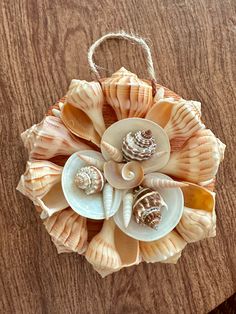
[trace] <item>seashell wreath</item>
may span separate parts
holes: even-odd
[[[34,125],[21,135],[25,146],[29,153],[29,160],[17,188],[21,193],[30,198],[37,207],[44,224],[59,254],[73,252],[84,254],[86,258],[103,277],[124,267],[146,262],[176,263],[187,243],[198,241],[216,235],[215,193],[213,192],[215,177],[220,163],[224,157],[225,145],[202,123],[200,102],[185,100],[168,89],[150,81],[139,79],[137,75],[122,68],[110,77],[91,82],[72,79],[67,95],[53,106],[46,117],[38,124]]]

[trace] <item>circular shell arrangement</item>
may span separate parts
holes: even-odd
[[[225,146],[203,123],[201,117],[201,105],[198,101],[186,100],[164,87],[157,84],[155,90],[150,81],[140,79],[137,75],[122,68],[109,77],[96,82],[72,80],[66,96],[51,107],[44,120],[22,133],[22,139],[29,154],[25,172],[21,177],[17,189],[33,201],[48,232],[59,253],[68,253],[75,252],[83,255],[99,274],[104,277],[123,268],[143,262],[177,263],[182,251],[188,243],[215,236],[216,223],[214,181],[220,164],[224,157]],[[116,120],[112,125],[108,117],[116,115]]]

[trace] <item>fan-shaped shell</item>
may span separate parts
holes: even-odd
[[[170,140],[177,138],[182,138],[187,139],[199,130],[205,128],[204,124],[200,121],[201,113],[200,109],[201,107],[201,103],[194,101],[187,101],[182,99],[178,101],[170,101],[166,99],[162,99],[157,102],[150,110],[147,114],[146,118],[151,120],[163,127],[167,134]]]
[[[154,138],[153,138],[151,130],[142,130],[134,132],[130,132],[124,137],[122,146],[122,150],[125,161],[136,160],[140,161],[150,159],[153,154],[155,153],[156,149],[156,143]]]
[[[128,71],[124,68],[122,68],[114,73],[111,77],[101,81],[103,91],[107,102],[113,108],[116,113],[118,120],[124,119],[130,117],[144,117],[147,112],[152,105],[153,101],[152,92],[152,87],[147,83],[141,80],[134,74]]]
[[[70,155],[75,152],[84,149],[91,149],[90,147],[82,142],[72,134],[68,130],[64,125],[59,118],[51,116],[47,116],[38,124],[34,125],[23,133],[21,135],[24,145],[27,149],[29,153],[29,159],[49,159],[55,156],[62,155]]]
[[[160,170],[161,172],[169,174],[187,181],[194,182],[199,182],[206,181],[212,179],[216,175],[220,162],[221,158],[221,154],[219,148],[216,137],[214,135],[210,130],[207,129],[199,131],[184,144],[181,151],[172,152],[169,161],[165,167]]]
[[[104,177],[101,171],[97,168],[93,166],[86,166],[81,168],[80,168],[75,177],[75,183],[77,187],[85,191],[86,194],[88,195],[100,192],[103,188],[105,182]]]
[[[117,189],[128,189],[133,188],[137,186],[142,182],[144,173],[142,167],[139,162],[135,161],[132,161],[125,164],[119,164],[113,161],[109,161],[104,164],[104,175],[106,179],[111,185]]]
[[[130,118],[118,121],[110,126],[104,133],[102,139],[102,143],[105,142],[116,148],[119,152],[123,152],[122,151],[123,138],[130,132],[135,132],[139,130],[151,130],[153,138],[154,138],[157,145],[156,153],[152,155],[150,159],[142,161],[142,166],[145,170],[145,173],[150,172],[156,171],[164,166],[168,161],[170,154],[170,146],[168,137],[164,130],[160,126],[153,122],[145,119],[135,118]],[[105,146],[101,145],[101,150],[103,155],[106,160],[112,159],[111,156],[104,147]]]
[[[44,224],[46,229],[52,238],[56,246],[59,250],[58,253],[67,251],[70,252],[76,252],[80,254],[84,253],[87,247],[87,237],[88,235],[86,223],[86,218],[80,216],[71,209],[67,207],[67,209],[55,214],[44,221]]]
[[[122,264],[121,260],[116,248],[115,243],[114,230],[115,232],[115,225],[113,219],[104,220],[103,226],[101,231],[93,238],[89,244],[88,248],[85,255],[86,259],[95,267],[101,269],[107,269],[115,271],[116,269],[120,269]]]
[[[181,254],[181,252],[187,244],[185,240],[175,231],[171,231],[170,233],[163,238],[159,240],[150,242],[140,242],[140,252],[142,257],[144,261],[153,263],[158,262],[166,263],[164,262],[176,263]]]
[[[90,82],[73,79],[71,82],[69,89],[67,93],[67,102],[86,113],[93,123],[95,129],[101,137],[105,129],[105,125],[102,112],[102,109],[104,101],[103,93],[100,84],[97,82]]]
[[[133,213],[136,219],[136,222],[150,227],[154,229],[157,229],[160,222],[162,218],[161,210],[164,208],[168,208],[161,195],[156,191],[154,191],[148,188],[140,188],[136,193],[134,196],[133,207]]]
[[[72,105],[68,103],[66,103],[63,107],[61,111],[61,118],[66,127],[74,134],[79,137],[86,140],[90,141],[95,144],[95,145],[100,146],[100,137],[98,133],[96,131],[92,122],[88,116],[81,109],[77,108]]]
[[[179,223],[176,228],[183,238],[188,242],[193,242],[198,241],[207,237],[211,237],[215,236],[215,226],[216,222],[215,207],[215,193],[211,192],[204,188],[194,184],[189,184],[189,186],[182,188],[184,196],[184,200],[185,204],[183,215]]]

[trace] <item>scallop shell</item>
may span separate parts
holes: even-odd
[[[161,179],[153,173],[151,173],[146,175],[145,174],[144,180],[143,180],[141,185],[155,190],[155,189],[160,188],[174,188],[187,186],[189,184],[182,182],[180,182],[172,180],[165,179]]]
[[[130,132],[135,132],[138,130],[151,130],[153,137],[158,145],[156,152],[150,159],[142,161],[142,166],[145,170],[145,173],[150,172],[157,171],[166,165],[168,161],[170,154],[170,145],[168,137],[164,130],[154,122],[148,120],[137,118],[131,118],[118,121],[107,128],[103,135],[102,139],[102,143],[105,142],[117,149],[121,154],[122,150],[123,138]],[[101,150],[103,155],[106,160],[111,160],[111,155],[105,150],[103,145],[101,145]],[[119,163],[121,159],[120,157]]]
[[[69,206],[65,199],[61,187],[61,179],[62,167],[48,161],[39,161],[28,161],[27,164],[25,173],[22,175],[17,188],[21,193],[29,198],[33,201],[36,206],[40,206],[43,210],[41,214],[41,219],[48,216]]]
[[[148,188],[140,188],[136,193],[134,196],[133,209],[133,213],[138,224],[142,224],[152,228],[156,230],[162,218],[161,209],[165,208],[167,209],[168,208],[161,195],[156,191],[154,191]]]
[[[154,138],[153,138],[151,130],[142,130],[134,132],[130,132],[124,137],[122,146],[122,150],[125,161],[136,160],[140,161],[150,159],[153,154],[155,153],[156,149],[156,143]]]
[[[58,213],[56,213],[52,216],[46,219],[44,222],[45,227],[59,251],[59,253],[67,251],[68,252],[75,252],[81,254],[85,252],[87,247],[87,237],[88,235],[86,223],[86,218],[82,217],[75,213],[72,209],[68,208]]]
[[[166,99],[162,99],[155,104],[146,115],[146,118],[151,120],[162,126],[168,135],[169,139],[171,140],[175,138],[182,138],[187,139],[193,135],[197,131],[205,128],[204,124],[200,121],[201,114],[201,110],[200,112],[201,105],[199,102],[191,101],[187,101],[183,99],[176,101],[171,101]]]
[[[163,263],[173,263],[175,264],[180,256],[181,256],[181,252],[185,247],[187,243],[176,231],[171,231],[170,233],[163,238],[162,239],[150,242],[140,242],[140,252],[143,259],[145,261],[148,263],[162,262]]]
[[[100,137],[98,133],[96,131],[92,122],[88,116],[80,109],[79,109],[68,103],[66,103],[63,107],[61,111],[61,118],[66,127],[74,134],[79,137],[86,140],[90,141],[99,147],[100,145]]]
[[[116,248],[115,243],[115,238],[114,234],[115,228],[114,220],[110,219],[108,220],[104,220],[103,226],[101,230],[91,241],[86,252],[85,256],[89,263],[90,263],[95,267],[99,269],[108,269],[114,271],[120,269],[122,264],[121,260]]]
[[[104,141],[102,141],[101,144],[101,146],[103,149],[107,154],[110,158],[108,159],[111,159],[117,162],[122,162],[123,160],[123,156],[120,150],[113,146],[108,143],[107,143]]]
[[[139,162],[135,161],[132,161],[125,164],[119,164],[113,161],[109,161],[105,163],[104,168],[104,175],[106,179],[111,185],[117,189],[129,189],[133,188],[137,186],[142,182],[144,174],[143,171],[142,167]]]
[[[103,91],[107,102],[114,110],[116,113],[118,120],[124,119],[130,117],[144,117],[147,112],[152,105],[153,101],[152,92],[152,87],[147,83],[141,80],[134,74],[128,71],[122,67],[121,69],[114,73],[111,77],[106,79],[101,82]]]
[[[123,202],[123,214],[124,224],[125,228],[127,228],[129,224],[132,215],[133,199],[134,199],[133,194],[132,192],[128,192],[124,195]]]
[[[102,112],[102,109],[104,101],[103,93],[100,84],[97,82],[90,82],[72,79],[69,89],[67,93],[67,102],[86,113],[87,115],[93,123],[95,129],[101,137],[106,128],[105,125]]]
[[[86,166],[84,167],[80,168],[75,177],[75,183],[77,187],[83,190],[88,195],[100,192],[103,188],[105,182],[104,177],[100,170],[97,168],[93,166]]]
[[[185,205],[183,215],[179,223],[176,228],[183,238],[188,242],[195,242],[203,239],[209,237],[214,237],[215,235],[216,220],[215,207],[215,193],[211,192],[204,188],[194,184],[189,184],[189,186],[182,189],[184,196]]]
[[[21,135],[24,145],[27,149],[29,153],[29,159],[49,159],[55,156],[62,155],[70,155],[75,152],[84,149],[91,149],[90,147],[82,142],[72,134],[68,130],[64,125],[59,118],[51,116],[47,116],[38,124],[34,125],[23,133]]]
[[[165,167],[160,170],[160,172],[166,173],[190,182],[200,182],[209,180],[213,178],[217,173],[221,158],[221,154],[217,140],[213,133],[209,129],[199,131],[184,144],[181,151],[172,152],[169,161]]]

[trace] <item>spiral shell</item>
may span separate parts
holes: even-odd
[[[156,150],[156,143],[154,138],[153,138],[151,130],[141,130],[134,132],[130,132],[124,137],[122,146],[122,150],[125,161],[136,160],[140,161],[149,159],[155,152]]]
[[[157,229],[160,222],[162,218],[161,209],[163,208],[167,208],[167,206],[162,197],[157,191],[154,191],[149,188],[140,188],[136,193],[134,197],[133,208],[133,213],[136,219],[136,222],[140,224],[146,225],[154,229]]]
[[[34,125],[29,129],[22,133],[21,135],[24,145],[27,149],[29,153],[29,160],[37,159],[41,159],[46,160],[54,157],[60,155],[70,155],[75,152],[83,149],[86,150],[92,149],[90,147],[81,141],[76,137],[73,134],[72,135],[59,118],[51,116],[47,116],[38,124]]]
[[[121,69],[114,73],[111,77],[106,79],[101,82],[105,97],[108,104],[113,108],[116,113],[118,120],[124,119],[130,117],[143,117],[147,112],[151,106],[153,102],[152,91],[152,86],[146,82],[138,78],[137,75],[128,71],[122,67]]]
[[[87,167],[82,167],[77,173],[75,177],[75,185],[79,188],[83,190],[88,195],[100,192],[103,188],[104,184],[104,177],[100,170],[97,168],[93,166],[85,166]]]
[[[105,130],[105,125],[102,112],[102,109],[104,101],[103,93],[100,84],[97,82],[89,82],[80,80],[72,79],[69,89],[67,93],[67,102],[86,113],[93,123],[95,129],[100,136],[102,135]]]

